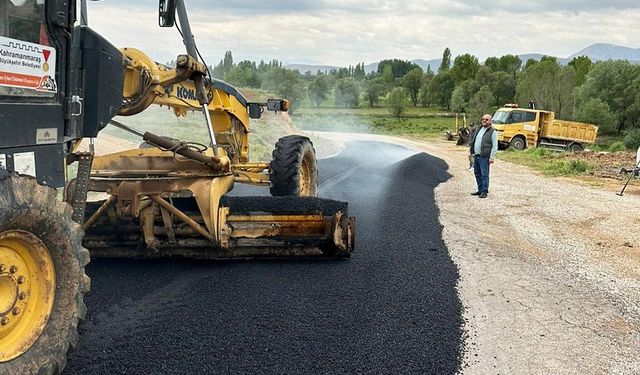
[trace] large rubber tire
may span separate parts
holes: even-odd
[[[568,146],[568,151],[573,152],[579,152],[584,150],[583,146],[579,143],[575,143],[575,142]]]
[[[509,146],[517,150],[524,150],[526,147],[526,142],[524,138],[520,136],[516,136],[511,139]]]
[[[89,262],[90,254],[82,245],[83,232],[81,226],[71,220],[72,207],[58,200],[56,190],[39,184],[34,178],[15,174],[0,170],[0,246],[0,256],[18,262],[29,257],[10,257],[20,253],[13,251],[6,238],[11,235],[21,241],[40,244],[30,249],[37,249],[38,253],[29,250],[30,245],[22,246],[38,257],[44,254],[49,260],[54,277],[46,281],[53,287],[49,293],[53,292],[52,302],[49,306],[50,312],[46,318],[38,320],[40,328],[25,332],[17,329],[12,332],[20,341],[32,336],[34,341],[17,350],[21,346],[7,339],[10,335],[0,337],[0,352],[3,347],[13,347],[15,359],[6,355],[0,363],[0,374],[59,374],[65,368],[68,351],[78,344],[77,324],[87,314],[83,298],[90,288],[90,279],[85,273],[85,267]],[[7,265],[5,265],[4,281],[19,274],[24,277],[22,282],[31,287],[39,283],[46,273],[42,272],[43,266],[37,262],[31,262],[32,267],[26,267],[12,274],[6,274]],[[36,319],[29,319],[25,308],[23,317],[18,314],[7,314],[6,319],[15,319],[15,325],[24,321],[31,322]],[[30,303],[37,304],[35,298],[30,298],[33,288],[20,295],[29,308],[33,307]],[[14,290],[18,294],[20,281],[16,281],[6,290]]]
[[[272,160],[270,166],[271,196],[317,196],[317,163],[315,151],[312,143],[309,138],[297,135],[290,135],[279,139],[272,154]]]

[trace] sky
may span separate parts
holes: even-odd
[[[594,43],[608,43],[640,49],[640,0],[605,1],[601,0],[537,0],[521,1],[499,0],[413,0],[395,1],[373,0],[286,0],[282,1],[256,0],[185,0],[197,45],[207,64],[215,66],[229,49],[236,63],[246,59],[254,61],[277,59],[286,63],[297,63],[347,66],[363,62],[367,64],[394,58],[406,60],[440,58],[444,49],[449,46],[453,56],[470,52],[484,62],[487,57],[508,54],[540,53],[564,58]],[[104,0],[88,3],[90,25],[118,47],[137,47],[159,62],[166,62],[186,52],[176,28],[162,28],[158,26],[158,0]]]

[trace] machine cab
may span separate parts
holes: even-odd
[[[0,168],[6,169],[37,177],[42,183],[59,187],[63,182],[64,161],[65,109],[65,101],[69,39],[67,35],[72,20],[69,16],[73,14],[70,3],[65,1],[33,0],[10,0],[0,2],[0,114]]]
[[[117,48],[86,26],[75,26],[76,2],[64,0],[4,0],[0,5],[0,168],[36,177],[41,183],[55,187],[63,186],[65,181],[65,160],[74,141],[86,137],[94,137],[117,112],[122,103],[122,84],[124,73],[124,59]]]

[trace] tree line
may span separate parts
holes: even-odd
[[[231,51],[227,51],[219,64],[211,68],[213,76],[240,87],[258,88],[270,91],[289,100],[294,111],[306,97],[314,105],[319,106],[333,95],[334,105],[344,107],[371,106],[387,106],[396,116],[401,116],[406,106],[438,107],[451,112],[465,112],[472,120],[506,103],[517,103],[523,107],[532,100],[539,108],[555,112],[558,118],[599,124],[601,134],[617,134],[630,129],[640,129],[640,67],[625,60],[593,62],[586,56],[576,57],[563,67],[555,57],[545,56],[539,61],[531,59],[523,63],[518,56],[509,54],[499,57],[490,57],[481,63],[478,58],[470,54],[459,55],[452,60],[451,49],[445,48],[441,64],[435,72],[429,66],[426,71],[413,62],[397,59],[382,60],[375,71],[365,74],[364,62],[348,67],[302,74],[296,70],[285,69],[279,60],[257,63],[246,60],[234,63]]]

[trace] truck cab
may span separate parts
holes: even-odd
[[[504,148],[512,147],[519,150],[529,147],[535,147],[538,142],[540,126],[541,122],[553,120],[553,112],[520,108],[513,106],[506,106],[497,110],[493,116],[492,121],[494,127],[498,132],[498,141],[500,146]]]

